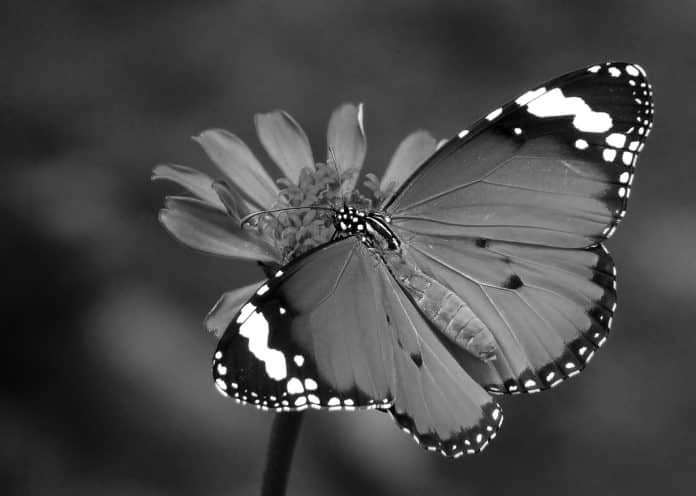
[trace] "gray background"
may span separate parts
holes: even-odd
[[[496,2],[356,1],[337,3],[293,0],[284,2],[4,1],[0,18],[0,124],[3,327],[0,409],[0,478],[7,494],[93,495],[254,494],[259,480],[271,416],[233,404],[214,392],[208,369],[215,340],[201,329],[201,319],[222,291],[259,278],[254,266],[200,255],[172,241],[155,220],[164,195],[177,189],[148,182],[152,166],[163,161],[213,170],[190,136],[208,127],[225,127],[243,137],[268,164],[253,133],[253,113],[285,108],[303,124],[319,156],[324,152],[325,126],[331,110],[342,101],[365,101],[369,170],[380,174],[402,136],[421,126],[443,139],[534,84],[581,66],[612,59],[638,62],[647,69],[655,90],[656,122],[640,164],[627,218],[609,245],[619,267],[619,305],[613,337],[584,374],[550,393],[504,400],[506,420],[502,433],[483,455],[449,461],[421,450],[384,415],[373,413],[310,413],[304,425],[291,481],[291,494],[490,494],[581,495],[692,494],[695,456],[694,305],[696,262],[694,129],[696,74],[696,2]]]

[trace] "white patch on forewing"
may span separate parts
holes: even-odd
[[[331,397],[328,401],[328,406],[336,406],[340,405],[340,400],[336,397]]]
[[[268,285],[266,284],[265,284],[258,289],[256,294],[260,296],[266,293],[270,289]]]
[[[544,118],[570,115],[574,116],[573,123],[574,127],[580,131],[595,133],[600,133],[608,131],[614,125],[611,116],[607,113],[593,111],[581,97],[566,97],[560,88],[554,88],[528,104],[526,109],[533,115]]]
[[[284,379],[287,375],[287,366],[284,354],[278,350],[268,347],[269,329],[269,325],[264,315],[258,312],[254,312],[240,327],[239,332],[241,336],[246,337],[249,341],[248,349],[254,356],[265,364],[266,374],[273,379],[278,380]]]
[[[486,120],[491,121],[498,117],[502,112],[502,108],[497,108],[486,116]]]
[[[613,133],[606,137],[606,143],[616,148],[623,148],[625,144],[626,140],[626,135],[619,133]]]
[[[515,135],[521,135],[522,133],[522,129],[518,127],[516,127],[515,129],[514,127],[514,131],[513,129]]]
[[[463,138],[470,132],[466,129],[464,129],[458,133],[458,137],[461,138]]]
[[[575,147],[578,149],[583,150],[588,148],[588,146],[589,146],[587,141],[583,139],[579,139],[575,141]]]
[[[217,370],[218,374],[222,376],[226,375],[227,371],[227,367],[220,363],[218,363],[217,368]]]
[[[633,159],[634,155],[629,151],[624,151],[622,155],[622,160],[624,164],[628,166],[632,164]]]
[[[611,76],[614,77],[619,77],[621,74],[621,70],[616,67],[611,66],[608,70]]]
[[[628,183],[628,182],[630,178],[630,173],[625,171],[624,173],[623,171],[619,178],[619,182],[624,184]]]
[[[295,355],[293,359],[296,364],[301,367],[303,365],[305,360],[303,356],[301,355]]]
[[[594,65],[587,70],[589,71],[587,72],[596,73],[600,70],[601,67],[598,65]]]
[[[635,77],[639,75],[639,71],[633,66],[632,65],[628,65],[626,68],[626,72],[631,76]]]
[[[536,90],[532,90],[528,91],[516,99],[515,101],[518,105],[523,106],[527,104],[536,98],[540,96],[546,91],[545,87],[541,87]]]
[[[242,308],[236,322],[239,323],[246,321],[249,316],[254,312],[256,308],[252,303],[248,302]]]
[[[310,390],[315,390],[319,387],[318,386],[317,382],[310,378],[306,378],[304,381],[304,385],[305,389]]]

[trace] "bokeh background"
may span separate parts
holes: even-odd
[[[225,127],[246,140],[268,164],[253,133],[253,113],[286,108],[303,124],[319,157],[325,153],[325,126],[331,110],[342,101],[365,101],[369,170],[380,174],[400,139],[415,128],[427,128],[440,138],[449,136],[509,98],[550,77],[596,62],[613,59],[635,61],[646,67],[655,89],[656,123],[638,169],[629,215],[609,245],[618,263],[620,301],[613,338],[583,375],[550,393],[503,400],[507,420],[502,433],[484,455],[449,461],[421,450],[379,413],[309,413],[303,428],[290,483],[290,494],[458,494],[613,495],[694,494],[696,466],[695,394],[696,168],[695,154],[696,2],[579,1],[575,2],[349,1],[32,1],[13,0],[0,7],[0,156],[3,176],[0,203],[2,266],[2,365],[0,405],[0,493],[12,495],[243,495],[257,492],[272,415],[236,405],[215,393],[208,370],[215,339],[202,330],[201,320],[222,291],[259,279],[255,267],[198,254],[172,241],[155,219],[165,194],[179,192],[174,186],[149,182],[150,171],[156,163],[175,162],[213,171],[191,136],[209,127]]]

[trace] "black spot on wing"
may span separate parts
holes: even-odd
[[[515,273],[508,278],[508,280],[503,283],[503,287],[514,290],[518,289],[523,286],[523,283],[519,276],[518,277]]]
[[[420,354],[421,353],[412,353],[410,356],[415,365],[420,368],[421,367],[423,362],[422,357]]]
[[[477,239],[476,239],[475,243],[477,247],[482,248],[486,248],[488,245],[488,240],[481,238]]]

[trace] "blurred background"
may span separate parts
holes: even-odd
[[[581,376],[550,393],[502,400],[507,416],[503,432],[484,455],[452,461],[424,452],[380,413],[309,413],[303,427],[290,482],[290,494],[492,494],[579,495],[694,494],[696,387],[694,378],[696,266],[695,177],[696,2],[555,2],[299,1],[32,1],[9,0],[0,9],[0,157],[4,176],[0,206],[2,269],[2,392],[0,399],[0,493],[15,495],[240,495],[257,493],[272,415],[237,405],[215,393],[208,368],[216,340],[202,330],[202,318],[223,291],[257,280],[260,274],[253,266],[198,254],[171,240],[155,219],[165,194],[179,192],[176,186],[149,182],[154,164],[172,162],[214,171],[191,136],[209,127],[224,127],[239,135],[269,164],[254,134],[253,113],[280,108],[287,110],[305,127],[318,157],[324,156],[327,116],[342,101],[364,102],[369,147],[366,170],[381,173],[397,144],[409,131],[426,127],[438,138],[448,137],[508,99],[549,78],[590,63],[619,59],[645,66],[655,89],[656,124],[638,168],[629,215],[609,245],[619,268],[619,306],[610,343]]]

